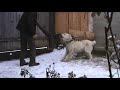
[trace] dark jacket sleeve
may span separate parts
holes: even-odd
[[[26,17],[27,19],[27,14],[28,13],[24,12],[19,21],[16,27],[16,29],[22,32],[25,32],[27,28]]]
[[[28,15],[28,19],[27,17],[28,21],[27,19],[28,23],[28,29],[30,32],[32,36],[36,34],[36,28],[37,16],[37,12],[29,12]]]

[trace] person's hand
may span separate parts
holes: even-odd
[[[39,36],[35,34],[34,36],[33,34],[33,39],[35,39]]]

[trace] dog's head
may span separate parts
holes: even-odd
[[[65,43],[70,41],[74,39],[73,38],[72,35],[71,35],[67,33],[63,33],[62,35],[61,33],[61,38],[64,43],[65,41]]]

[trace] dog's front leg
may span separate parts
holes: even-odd
[[[66,61],[64,62],[71,60],[73,58],[73,54],[70,53],[68,54],[67,55],[64,59],[63,61]]]
[[[66,52],[62,60],[60,61],[64,61],[65,57],[68,55],[68,51],[66,49]]]

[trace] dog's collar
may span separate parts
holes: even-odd
[[[73,39],[67,42],[68,43],[69,43],[73,41]]]

